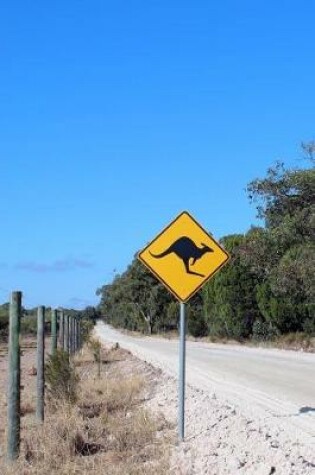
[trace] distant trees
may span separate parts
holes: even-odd
[[[167,330],[174,326],[173,317],[169,318],[171,312],[168,308],[172,301],[171,297],[162,284],[135,258],[124,273],[115,277],[111,285],[106,285],[97,290],[97,294],[101,296],[100,308],[101,312],[109,322],[116,326],[132,330],[138,330],[149,334]]]
[[[251,337],[267,339],[279,334],[301,331],[315,335],[315,238],[315,171],[314,167],[315,141],[302,144],[302,148],[310,163],[310,168],[288,170],[280,163],[267,171],[266,177],[254,180],[249,184],[247,190],[250,200],[256,203],[259,217],[264,223],[259,227],[252,227],[245,235],[235,234],[222,238],[221,243],[231,253],[232,260],[187,303],[188,329],[193,336],[209,335],[241,339]],[[148,333],[166,331],[177,327],[179,310],[179,305],[169,293],[141,263],[135,258],[124,273],[115,277],[112,283],[99,289],[98,294],[101,298],[99,309],[108,321],[116,326]]]
[[[67,309],[63,309],[64,313],[70,316],[76,317],[82,320],[83,324],[88,327],[90,323],[93,325],[97,319],[101,317],[100,310],[98,307],[88,306],[84,310]],[[37,307],[28,309],[22,307],[21,332],[23,334],[32,335],[36,335],[37,331]],[[7,341],[9,330],[9,302],[4,304],[0,305],[0,341]],[[51,308],[46,306],[46,313],[47,315],[45,321],[46,328],[50,331],[50,322]]]
[[[101,316],[100,310],[97,308],[93,306],[87,306],[82,310],[78,312],[76,316],[80,316],[81,318],[85,318],[91,320],[95,325],[96,320],[100,318]]]

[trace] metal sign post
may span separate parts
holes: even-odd
[[[184,437],[185,421],[185,340],[186,333],[185,312],[185,303],[229,261],[229,255],[220,245],[188,212],[184,211],[178,216],[151,242],[137,255],[140,260],[165,286],[176,298],[180,303],[180,329],[179,352],[179,391],[178,424],[179,440],[183,441]]]
[[[179,395],[178,418],[178,432],[180,441],[184,441],[185,425],[185,367],[186,359],[185,355],[186,351],[186,333],[185,310],[185,303],[181,302],[180,305],[180,322],[179,359]]]

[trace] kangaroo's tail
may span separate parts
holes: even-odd
[[[150,251],[149,251],[152,257],[157,258],[161,258],[171,253],[172,251],[169,249],[166,250],[159,254],[154,254]]]

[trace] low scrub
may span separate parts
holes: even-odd
[[[294,333],[289,333],[285,335],[280,336],[276,341],[276,345],[281,348],[286,349],[301,350],[305,351],[314,352],[315,350],[315,338],[308,334],[301,332],[296,332]]]
[[[37,335],[37,316],[24,316],[21,320],[21,334],[26,335],[33,335],[31,336]]]
[[[275,328],[270,322],[260,321],[262,320],[256,320],[253,325],[253,332],[252,336],[253,340],[258,341],[270,341],[275,340],[275,339],[279,334]]]
[[[48,361],[45,366],[45,377],[48,388],[48,394],[54,403],[67,402],[72,404],[76,401],[77,395],[77,391],[78,377],[73,366],[70,363],[68,354],[64,351],[59,349],[52,355],[50,355]]]
[[[37,317],[33,316],[23,316],[21,319],[21,325],[20,330],[22,335],[29,336],[35,336],[37,333]],[[9,333],[9,313],[0,315],[0,341],[7,342]]]
[[[125,352],[125,361],[121,362],[123,350],[119,349],[120,357],[119,361],[115,361],[117,350],[113,349],[106,352],[108,359],[112,362],[102,374],[101,379],[95,377],[93,352],[85,349],[82,354],[76,357],[77,371],[80,375],[80,380],[77,385],[76,402],[70,405],[63,399],[61,404],[48,404],[44,424],[38,427],[33,425],[23,436],[21,455],[16,463],[6,466],[0,475],[13,475],[17,473],[25,475],[66,475],[92,473],[96,475],[110,474],[115,475],[161,475],[169,471],[168,461],[170,441],[169,436],[164,438],[158,437],[159,421],[141,406],[142,392],[146,381],[130,371],[127,378],[119,368],[124,366],[129,353]],[[63,354],[59,352],[56,356],[50,359],[50,367],[54,375],[57,368],[68,368]],[[58,379],[57,387],[59,392],[60,383]]]
[[[0,313],[0,342],[3,341],[7,341],[9,330],[9,318],[8,314],[6,315],[1,315]]]

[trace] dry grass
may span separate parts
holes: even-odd
[[[21,404],[20,413],[22,418],[23,417],[27,415],[27,414],[31,414],[35,413],[35,408],[33,404],[29,402],[26,402]]]
[[[280,336],[276,341],[276,345],[278,348],[287,349],[298,351],[315,352],[315,338],[309,335],[299,332],[294,333],[290,333],[285,335]]]
[[[73,405],[61,403],[57,406],[47,402],[45,422],[41,427],[36,424],[34,418],[24,432],[21,447],[21,454],[17,462],[0,468],[1,475],[58,475],[86,474],[139,475],[159,475],[168,473],[168,463],[171,433],[166,424],[147,412],[142,405],[142,393],[146,383],[143,377],[133,373],[129,353],[117,348],[102,351],[102,378],[97,378],[92,353],[86,349],[73,360],[80,377],[77,403]],[[23,410],[27,412],[31,410],[31,405],[26,405]]]

